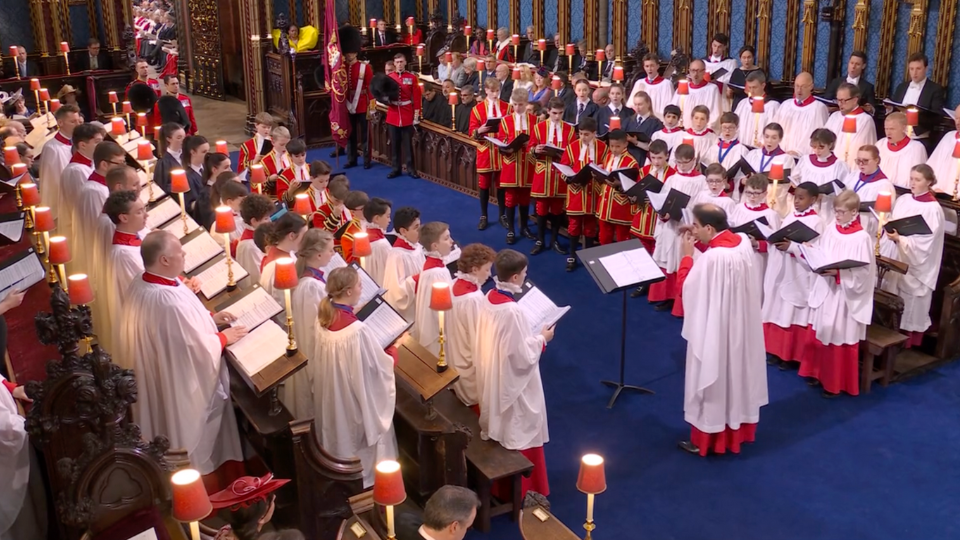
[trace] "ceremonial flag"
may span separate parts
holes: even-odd
[[[338,146],[345,147],[349,138],[350,130],[349,112],[346,105],[348,88],[347,72],[342,53],[335,10],[335,2],[327,1],[326,6],[324,37],[326,41],[324,58],[325,86],[331,97],[331,107],[329,117],[333,139]]]

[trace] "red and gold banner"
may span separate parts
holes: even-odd
[[[347,74],[339,40],[337,21],[334,2],[326,2],[324,19],[326,40],[324,52],[325,86],[331,97],[331,108],[329,117],[332,135],[335,143],[342,147],[346,146],[350,131],[349,114],[346,103],[348,88]]]

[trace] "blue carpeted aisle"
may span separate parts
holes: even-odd
[[[611,392],[598,381],[616,377],[620,338],[620,297],[604,297],[584,270],[565,273],[565,257],[548,251],[531,259],[530,276],[557,304],[574,307],[558,325],[557,337],[548,347],[541,364],[549,415],[551,441],[546,448],[553,512],[579,536],[585,513],[585,496],[575,489],[579,457],[591,451],[605,456],[608,490],[597,497],[596,538],[711,540],[832,539],[908,540],[960,538],[957,510],[960,505],[960,452],[960,365],[955,364],[886,389],[878,386],[868,395],[825,400],[792,372],[768,369],[770,404],[763,409],[756,443],[746,446],[743,454],[702,459],[677,450],[675,443],[689,435],[682,412],[685,343],[680,336],[681,322],[668,314],[655,312],[644,299],[630,300],[627,381],[656,390],[656,396],[623,395],[612,411],[605,408]],[[505,232],[498,224],[477,232],[478,204],[475,199],[423,180],[384,178],[389,169],[378,165],[370,170],[350,169],[352,188],[392,200],[395,208],[410,204],[421,209],[424,221],[446,221],[459,245],[480,241],[498,250],[505,247]],[[520,539],[516,524],[501,515],[489,536],[471,532],[468,538]],[[329,149],[312,150],[310,159],[328,159]],[[528,253],[533,242],[524,239],[513,247]]]

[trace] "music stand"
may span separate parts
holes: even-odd
[[[633,385],[624,384],[626,347],[627,319],[627,290],[635,288],[639,285],[647,285],[667,279],[660,271],[658,277],[638,275],[635,282],[618,285],[599,259],[619,253],[639,250],[645,258],[650,258],[642,244],[637,238],[631,240],[604,245],[578,251],[577,254],[587,271],[604,294],[622,293],[622,322],[619,375],[618,381],[602,380],[602,384],[615,389],[607,408],[612,408],[620,394],[624,391],[632,391],[649,394],[655,394],[652,390]]]

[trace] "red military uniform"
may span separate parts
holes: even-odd
[[[276,183],[276,196],[278,200],[282,200],[292,184],[293,185],[299,181],[303,186],[311,181],[307,164],[300,167],[292,165],[282,170],[279,174]]]
[[[370,91],[370,82],[373,76],[373,70],[368,64],[364,62],[357,61],[348,65],[347,73],[348,77],[348,88],[346,97],[348,110],[352,114],[366,113],[369,101],[371,96]]]
[[[146,84],[156,93],[158,97],[161,95],[161,87],[159,82],[157,79],[149,78],[145,81],[141,81],[139,78],[134,80],[126,86],[125,91],[125,96],[129,101],[129,92],[131,88],[134,84],[141,83]]]
[[[388,75],[400,86],[398,102],[388,104],[386,120],[387,125],[404,127],[413,125],[415,119],[419,122],[422,104],[422,98],[418,77],[414,73],[403,71],[405,72],[394,72]]]
[[[550,215],[561,215],[563,212],[566,193],[566,183],[562,176],[553,165],[553,158],[536,159],[531,191],[532,197],[536,199],[536,213],[541,216]],[[540,145],[549,145],[565,149],[572,143],[575,138],[574,129],[571,125],[561,121],[555,125],[548,119],[534,126],[531,148]]]
[[[596,183],[592,180],[586,186],[567,185],[565,207],[568,218],[568,233],[573,240],[581,235],[589,238],[597,235],[597,225],[595,215],[594,188],[592,184]],[[584,146],[581,140],[577,139],[569,145],[561,163],[571,167],[576,173],[590,163],[597,162],[602,163],[606,161],[607,147],[603,141],[595,139],[591,149]]]
[[[263,143],[256,135],[255,137],[248,140],[241,144],[239,150],[239,161],[237,169],[238,175],[248,168],[258,156]]]
[[[358,217],[354,217],[349,223],[344,233],[341,237],[340,242],[343,259],[349,264],[355,261],[359,262],[359,258],[354,256],[354,238],[356,234],[363,231],[363,228]]]
[[[187,135],[191,136],[196,134],[198,130],[193,110],[191,98],[183,94],[178,94],[177,97],[186,112],[191,125]],[[153,115],[153,125],[163,125],[158,106],[155,104]]]
[[[500,184],[505,190],[507,208],[528,206],[530,201],[530,192],[535,160],[531,152],[532,146],[532,140],[515,153],[501,155],[502,168],[500,179]],[[513,141],[517,136],[524,133],[530,135],[536,124],[536,117],[528,112],[521,116],[511,114],[505,117],[501,122],[499,133],[497,138],[505,142]]]
[[[290,167],[291,163],[285,151],[283,156],[278,156],[276,150],[271,150],[261,161],[266,176],[269,177],[274,175],[278,175],[285,169]]]
[[[313,215],[313,223],[314,227],[325,229],[332,234],[339,230],[344,224],[350,220],[345,208],[341,208],[339,215],[334,212],[332,207],[329,202],[324,202],[316,211]],[[340,239],[335,239],[335,247],[339,252],[340,248]]]
[[[641,240],[646,249],[652,254],[655,247],[654,233],[657,216],[650,203],[645,197],[642,203],[634,204],[632,210],[634,214],[630,231],[631,234]],[[648,175],[652,175],[662,182],[664,182],[676,173],[676,169],[668,166],[666,169],[654,170],[652,165],[647,165],[642,167],[639,177],[642,179]]]
[[[491,131],[484,135],[477,133],[478,129],[484,126],[488,119],[494,117],[503,117],[509,114],[509,103],[499,100],[492,104],[486,100],[482,100],[472,109],[469,127],[469,132],[473,138],[482,141],[477,149],[476,163],[477,167],[479,188],[484,189],[490,189],[497,179],[497,174],[501,169],[501,157],[498,150],[490,143],[483,140],[484,136],[497,137],[497,130]]]
[[[609,184],[603,184],[599,203],[597,207],[600,229],[599,239],[601,244],[613,243],[615,235],[617,241],[627,240],[629,236],[631,223],[633,218],[631,204],[628,197],[620,190]],[[626,168],[639,168],[638,163],[627,153],[625,152],[618,157],[609,152],[602,168],[610,171]]]

